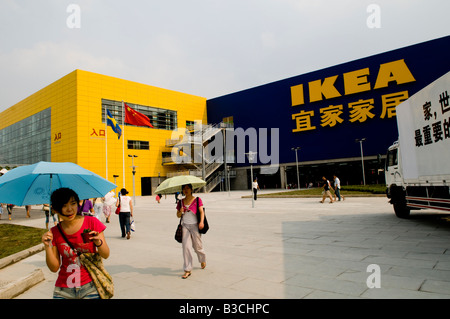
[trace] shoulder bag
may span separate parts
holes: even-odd
[[[209,225],[206,216],[205,208],[203,205],[204,217],[204,225],[203,229],[199,229],[199,233],[204,234],[209,230]],[[200,216],[199,205],[198,196],[197,198],[197,216],[197,220],[199,224],[200,222]]]
[[[178,243],[182,243],[182,228],[181,221],[183,216],[181,216],[180,219],[180,221],[177,227],[175,234],[175,239]]]
[[[101,299],[109,299],[113,297],[114,293],[114,286],[112,278],[105,268],[104,269],[102,258],[98,252],[94,253],[81,253],[76,249],[73,246],[67,239],[59,223],[57,226],[62,236],[67,243],[73,251],[77,254],[80,259],[81,264],[87,269],[96,287],[98,292]]]
[[[116,209],[115,214],[119,214],[120,213],[121,199],[119,195],[119,205]]]

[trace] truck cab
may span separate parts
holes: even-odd
[[[405,218],[409,217],[410,213],[410,209],[407,205],[406,198],[406,189],[404,185],[402,169],[401,164],[401,154],[398,140],[388,148],[385,165],[385,176],[387,189],[386,190],[386,194],[390,201],[393,206],[396,216],[400,218]]]
[[[386,185],[402,185],[401,172],[399,165],[400,165],[399,155],[399,145],[397,140],[393,145],[388,148],[385,165],[385,173]]]

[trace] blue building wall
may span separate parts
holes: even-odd
[[[398,137],[395,113],[395,106],[450,70],[450,36],[379,54],[331,67],[207,100],[208,123],[217,123],[232,115],[235,128],[279,128],[279,163],[295,163],[295,153],[290,148],[301,147],[301,161],[312,161],[356,157],[361,156],[359,143],[355,143],[355,139],[367,138],[363,145],[365,156],[385,154],[387,149]]]

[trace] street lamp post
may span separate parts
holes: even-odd
[[[114,184],[116,184],[117,186],[116,179],[117,177],[118,179],[119,175],[113,175],[114,179]],[[115,192],[118,197],[117,191],[115,188]]]
[[[299,171],[298,160],[297,151],[300,150],[300,147],[294,147],[296,148],[291,148],[291,150],[295,151],[296,158],[296,162],[297,176],[297,180],[298,190],[300,190],[300,184],[299,175]]]
[[[231,166],[227,165],[226,167],[227,171],[227,176],[228,192],[229,197],[230,195],[230,170]]]
[[[366,185],[365,178],[364,165],[363,150],[362,141],[363,143],[366,139],[367,138],[362,138],[360,139],[355,139],[355,142],[359,142],[360,144],[361,155],[362,169],[363,180],[363,184]]]
[[[254,201],[253,184],[253,170],[252,165],[255,157],[257,153],[258,152],[254,152],[250,151],[249,153],[245,153],[248,157],[251,167],[251,192],[252,204],[252,208],[254,208]]]
[[[136,171],[135,169],[136,167],[134,165],[134,158],[139,156],[136,155],[129,155],[127,156],[132,158],[132,166],[133,182],[133,202],[134,206],[136,204],[135,197],[135,175]]]

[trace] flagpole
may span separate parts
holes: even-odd
[[[123,161],[123,188],[125,188],[125,154],[124,150],[125,132],[125,126],[124,122],[125,118],[124,107],[124,102],[122,99],[122,117],[123,133],[122,131],[123,139],[122,145]]]
[[[108,137],[107,130],[107,109],[105,105],[105,107],[105,142],[105,157],[106,177],[107,181],[108,179],[108,146],[107,135]]]

